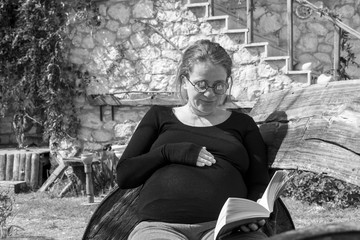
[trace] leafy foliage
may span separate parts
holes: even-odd
[[[346,79],[344,80],[351,79],[351,78],[346,72],[346,70],[350,65],[354,65],[358,68],[360,68],[360,64],[355,61],[356,57],[354,52],[352,51],[352,47],[350,43],[348,42],[350,38],[349,33],[345,31],[341,31],[341,49],[343,53],[341,57],[340,58],[340,69],[339,67],[338,73],[341,79]]]
[[[294,198],[301,201],[306,202],[310,204],[317,204],[323,206],[338,207],[343,208],[360,206],[359,200],[360,198],[360,187],[330,177],[325,174],[321,173],[321,174],[297,170],[294,175],[294,176],[290,181],[284,193],[284,196]]]
[[[14,203],[14,197],[10,195],[6,192],[0,192],[0,238],[6,238],[7,236],[11,236],[15,228],[17,228],[22,229],[22,228],[16,225],[10,225],[8,226],[7,222],[8,218],[12,215]]]
[[[23,134],[26,123],[35,122],[43,126],[43,137],[45,141],[51,137],[60,138],[75,135],[78,124],[75,114],[75,108],[72,102],[73,98],[77,93],[74,79],[71,75],[64,50],[68,39],[66,32],[71,12],[76,12],[78,17],[83,17],[87,7],[91,4],[91,0],[68,1],[64,0],[0,0],[0,96],[1,100],[0,107],[0,117],[4,117],[9,112],[13,113],[13,126],[17,134]]]

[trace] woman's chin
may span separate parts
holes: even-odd
[[[198,109],[198,112],[204,115],[206,115],[210,114],[214,112],[216,108],[216,105],[205,106],[201,105],[202,106],[198,106],[197,111]]]

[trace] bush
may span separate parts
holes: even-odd
[[[16,228],[24,230],[22,228],[16,225],[9,225],[7,224],[7,220],[11,217],[13,210],[14,202],[15,200],[13,196],[12,196],[7,192],[2,192],[1,190],[0,195],[0,237],[1,239],[6,238],[9,236],[13,235],[14,229]]]
[[[282,196],[294,198],[303,202],[306,202],[310,204],[317,204],[321,206],[336,207],[345,208],[352,207],[356,207],[360,206],[360,187],[334,178],[330,177],[323,173],[316,173],[297,170],[294,170],[294,176],[289,182]]]

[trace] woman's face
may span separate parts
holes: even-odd
[[[205,80],[207,82],[208,86],[212,87],[215,82],[222,81],[227,82],[227,75],[226,71],[224,67],[220,65],[215,65],[210,62],[206,61],[207,62],[199,62],[194,65],[192,70],[189,75],[188,81],[184,76],[184,88],[186,89],[188,98],[188,104],[197,115],[201,115],[203,116],[211,114],[216,108],[218,106],[224,95],[219,95],[215,94],[212,88],[208,88],[205,92],[201,93],[197,91],[190,81],[195,84],[199,81]]]

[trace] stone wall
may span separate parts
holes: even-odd
[[[194,41],[206,38],[216,41],[223,45],[238,64],[233,73],[234,79],[246,79],[246,81],[235,81],[232,92],[234,97],[248,99],[248,94],[245,90],[253,84],[262,89],[268,88],[266,79],[275,75],[276,71],[259,70],[251,65],[259,59],[254,60],[245,56],[252,57],[238,43],[239,37],[220,34],[209,23],[197,18],[192,12],[184,8],[184,2],[172,0],[160,0],[156,1],[144,0],[135,0],[131,1],[104,1],[99,4],[100,22],[99,26],[90,26],[85,23],[76,23],[70,31],[72,39],[69,55],[70,61],[80,67],[81,71],[91,76],[91,80],[86,89],[87,95],[98,94],[112,94],[121,99],[127,99],[139,92],[176,92],[175,76],[178,62],[181,56],[181,51]],[[110,143],[126,143],[138,122],[150,106],[137,107],[121,106],[115,107],[113,120],[110,106],[104,107],[103,116],[103,121],[100,120],[100,107],[90,105],[85,98],[80,98],[76,100],[81,124],[79,135],[80,142],[70,144],[66,143],[60,145],[62,149],[80,144],[83,149],[99,149],[104,145]],[[278,81],[286,82],[285,85],[289,86],[290,79],[286,78]],[[274,89],[285,84],[273,84]],[[266,64],[261,64],[261,68],[266,69]]]
[[[130,99],[140,92],[176,92],[175,79],[176,69],[182,50],[195,40],[207,38],[218,42],[227,49],[236,64],[233,71],[234,85],[231,93],[234,98],[243,102],[254,101],[259,94],[302,85],[283,74],[279,74],[280,67],[275,69],[259,59],[264,55],[263,49],[254,49],[250,51],[242,46],[243,37],[223,34],[211,24],[195,16],[193,12],[185,8],[185,0],[106,0],[97,2],[99,9],[96,23],[85,20],[80,21],[75,19],[69,29],[70,42],[68,56],[70,61],[85,75],[90,79],[86,88],[86,95],[101,94],[112,94],[120,99]],[[89,104],[85,95],[74,99],[82,125],[77,139],[60,143],[58,152],[63,156],[75,155],[80,149],[100,150],[104,145],[111,143],[123,144],[127,142],[137,124],[150,106],[119,106],[112,108],[106,105],[102,108]],[[312,62],[315,70],[322,71],[331,68],[333,26],[315,14],[307,19],[295,19],[296,56],[301,63]],[[255,26],[258,32],[273,41],[280,47],[286,47],[286,7],[283,0],[271,0],[269,1],[255,1]],[[323,4],[331,8],[335,8],[344,14],[344,21],[354,27],[359,26],[359,4],[357,0],[319,1],[315,4]],[[235,0],[218,0],[218,4],[224,6],[244,20],[244,8]],[[360,45],[353,40],[355,54],[360,59]]]
[[[283,75],[277,76],[268,66],[264,65],[237,44],[241,40],[221,34],[207,22],[197,18],[192,12],[184,8],[185,1],[146,0],[118,1],[103,1],[99,5],[101,24],[97,27],[79,24],[71,31],[73,37],[70,55],[70,60],[74,63],[82,66],[84,71],[88,71],[93,78],[87,89],[87,94],[112,93],[121,98],[126,98],[130,95],[126,91],[175,91],[175,79],[176,67],[182,50],[190,43],[198,39],[209,38],[218,42],[226,48],[234,59],[235,67],[233,72],[234,84],[232,95],[237,99],[254,100],[255,95],[291,87],[297,84]],[[99,107],[89,106],[86,101],[78,101],[82,123],[79,138],[85,142],[85,148],[99,148],[101,144],[110,142],[125,143],[131,135],[136,124],[149,107],[116,107],[115,120],[110,120],[110,106],[105,110],[104,121],[99,120]],[[296,57],[301,63],[312,62],[315,70],[321,72],[332,68],[333,34],[333,25],[314,13],[306,19],[295,18],[294,37],[296,49]],[[278,0],[269,1],[255,1],[255,27],[258,33],[270,39],[276,39],[278,46],[286,48],[286,1]],[[346,1],[313,1],[315,4],[337,9],[343,16],[344,21],[353,27],[357,27],[360,20],[358,12],[359,6],[358,1]],[[219,5],[225,6],[244,20],[245,10],[234,0],[217,0]],[[354,51],[360,59],[360,46],[358,42],[352,41],[355,45]],[[351,70],[350,74],[354,75],[357,70]],[[247,1],[241,1],[243,5]]]

